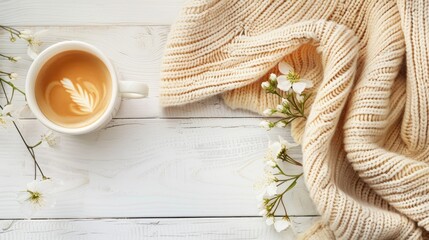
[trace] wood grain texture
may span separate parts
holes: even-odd
[[[92,1],[84,0],[63,1],[49,0],[38,1],[30,0],[2,0],[0,3],[0,9],[2,9],[2,13],[0,17],[0,22],[5,25],[12,25],[16,26],[25,25],[35,25],[39,26],[44,25],[105,25],[109,24],[120,25],[162,25],[171,24],[175,21],[185,0],[129,0],[125,1],[121,0],[90,0]]]
[[[258,212],[254,184],[263,174],[263,160],[269,138],[273,139],[280,134],[291,140],[287,131],[283,130],[266,131],[258,127],[259,119],[160,119],[114,120],[104,129],[91,135],[81,136],[62,136],[60,145],[55,148],[36,148],[40,163],[48,176],[61,179],[65,182],[64,188],[66,191],[59,196],[55,209],[47,209],[35,217],[63,218],[98,217],[171,217],[194,216],[256,216]],[[3,149],[0,153],[1,164],[9,167],[0,169],[0,218],[23,218],[15,198],[16,193],[25,188],[25,184],[32,179],[33,165],[17,134],[10,129],[7,134],[0,134],[0,145]],[[297,186],[286,198],[289,215],[317,215],[302,179]],[[22,120],[24,134],[30,142],[36,142],[45,129],[37,120]],[[293,149],[289,153],[299,160],[301,155],[300,149]]]
[[[292,240],[319,219],[318,217],[293,217],[291,227],[284,232],[278,233],[271,227],[265,225],[264,220],[260,218],[224,218],[208,219],[204,218],[198,219],[100,219],[53,220],[34,220],[30,221],[22,220],[6,220],[0,221],[0,240],[10,240],[24,239],[41,240],[55,240],[59,239],[66,240],[107,240],[114,239],[135,240],[139,239],[158,240],[174,240],[178,239],[197,240],[247,240],[251,239],[270,240]]]
[[[262,174],[263,165],[262,161],[269,138],[274,139],[278,135],[289,136],[289,131],[277,130],[268,133],[257,127],[260,117],[250,112],[227,108],[219,95],[197,103],[174,108],[161,108],[159,104],[159,85],[162,54],[170,27],[180,12],[184,0],[82,0],[66,1],[44,0],[2,0],[0,4],[1,11],[0,24],[16,26],[21,29],[49,30],[39,38],[44,42],[42,49],[60,41],[69,40],[80,40],[95,45],[108,55],[117,69],[120,79],[146,82],[151,87],[148,99],[132,100],[123,100],[118,116],[105,129],[93,134],[79,137],[63,136],[60,144],[57,148],[36,149],[39,160],[48,175],[64,181],[63,192],[58,196],[56,208],[40,212],[35,218],[99,218],[94,219],[5,220],[23,218],[15,196],[32,179],[33,167],[31,160],[14,128],[0,129],[0,162],[4,167],[0,168],[0,220],[0,239],[164,239],[296,239],[296,234],[308,229],[319,217],[310,217],[317,214],[302,180],[286,197],[288,212],[292,215],[306,215],[292,218],[292,227],[286,232],[279,234],[265,224],[260,217],[255,217],[258,211],[253,184]],[[0,53],[23,57],[16,65],[0,58],[0,68],[20,73],[16,84],[22,87],[31,61],[26,55],[26,43],[19,41],[14,44],[0,44]],[[24,134],[31,143],[35,143],[46,130],[30,113],[24,113],[22,122]],[[131,217],[188,217],[192,218],[124,219]],[[0,43],[8,42],[8,35],[0,30]],[[302,158],[300,150],[296,149],[290,153],[298,159]],[[15,99],[18,106],[24,104],[24,98],[19,96]],[[0,92],[0,101],[5,100]]]
[[[44,43],[40,49],[44,49],[57,42],[68,40],[78,40],[87,42],[99,48],[110,58],[118,72],[119,79],[146,82],[149,86],[149,97],[145,99],[136,99],[124,100],[116,118],[150,118],[205,117],[254,117],[258,115],[242,110],[233,110],[224,105],[219,95],[196,103],[174,108],[162,108],[159,104],[159,87],[161,62],[163,50],[169,30],[169,26],[86,26],[84,27],[30,27],[32,31],[48,30],[39,37]],[[2,70],[17,72],[20,77],[15,83],[23,89],[27,72],[32,61],[26,54],[27,44],[23,41],[18,41],[13,44],[0,44],[0,53],[23,58],[17,63],[11,63],[5,59],[0,59]],[[0,31],[0,42],[7,42],[9,37],[4,31]],[[24,98],[17,95],[15,102],[19,104],[24,104]],[[33,117],[31,114],[23,117]]]

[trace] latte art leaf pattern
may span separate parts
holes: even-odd
[[[77,83],[74,84],[70,79],[66,78],[64,78],[64,79],[60,81],[62,85],[70,95],[72,100],[79,108],[83,113],[92,113],[94,110],[96,106],[96,102],[93,95],[81,86],[81,84]]]

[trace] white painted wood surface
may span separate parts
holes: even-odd
[[[160,69],[163,50],[171,24],[178,15],[184,0],[83,0],[65,1],[43,0],[0,0],[0,24],[13,25],[21,29],[48,30],[42,37],[44,43],[42,49],[54,43],[65,40],[81,40],[95,45],[108,55],[117,69],[122,79],[146,82],[150,87],[150,95],[148,99],[123,101],[118,116],[104,129],[91,135],[78,137],[63,136],[59,146],[51,149],[36,149],[39,160],[48,175],[64,181],[64,191],[59,197],[55,208],[40,212],[35,218],[50,218],[50,220],[12,220],[7,220],[24,218],[14,197],[32,178],[33,164],[17,133],[12,129],[0,130],[0,195],[0,233],[0,239],[196,239],[294,239],[296,234],[308,228],[315,219],[317,214],[302,180],[286,198],[288,213],[294,216],[292,229],[283,235],[277,233],[256,216],[258,211],[253,184],[262,174],[262,161],[269,138],[274,138],[278,135],[288,136],[289,132],[282,130],[266,132],[257,126],[261,118],[253,113],[228,108],[218,96],[196,103],[176,108],[162,109],[158,104]],[[8,35],[0,30],[0,53],[24,57],[17,65],[0,59],[0,68],[18,72],[20,77],[16,84],[22,87],[31,61],[26,55],[26,43],[7,44]],[[22,121],[25,136],[34,143],[46,129],[28,112]],[[297,159],[301,158],[300,149],[291,152]],[[24,104],[23,97],[17,97],[17,104]]]
[[[107,25],[169,25],[173,23],[178,15],[185,0],[89,0],[77,0],[69,1],[47,0],[1,0],[0,7],[2,11],[1,22],[6,25],[41,25],[45,26],[58,25],[96,25],[100,24]]]
[[[315,217],[292,217],[292,227],[286,231],[278,234],[272,227],[266,226],[261,218],[226,218],[172,219],[101,219],[95,220],[91,219],[61,220],[50,220],[24,221],[6,220],[0,221],[0,231],[4,231],[0,235],[0,239],[14,240],[18,239],[47,240],[108,240],[112,239],[137,240],[143,239],[154,240],[174,240],[178,239],[197,240],[205,239],[216,240],[245,240],[254,239],[267,240],[294,239],[297,234],[301,233],[319,218]]]
[[[218,119],[116,119],[104,129],[94,134],[85,136],[63,136],[57,148],[35,149],[46,175],[64,180],[67,191],[59,196],[57,206],[39,213],[36,217],[60,218],[99,217],[171,217],[194,216],[256,216],[258,212],[254,182],[263,175],[263,160],[268,139],[279,134],[288,137],[288,132],[279,130],[268,133],[257,126],[260,120],[243,118]],[[0,169],[0,218],[23,218],[14,196],[32,177],[33,165],[17,134],[12,129],[6,134],[0,135],[0,145],[7,151],[1,151],[0,156],[3,165],[9,167]],[[289,214],[296,215],[316,215],[302,180],[297,187],[286,198]],[[35,141],[46,130],[37,120],[23,120],[24,135],[28,136],[29,141]],[[299,149],[292,149],[291,156],[300,157]]]

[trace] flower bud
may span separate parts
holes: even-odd
[[[272,73],[271,73],[269,77],[269,79],[272,83],[273,82],[277,80],[277,78],[276,74]]]
[[[9,78],[12,80],[14,80],[18,78],[18,74],[13,72],[14,73],[10,73],[9,76]]]
[[[268,130],[274,127],[275,124],[266,120],[262,120],[264,121],[261,121],[260,125],[259,123],[260,127],[261,127]]]
[[[282,128],[286,127],[286,124],[282,121],[280,121],[276,123],[276,127]]]
[[[14,62],[16,62],[22,58],[20,57],[9,57],[9,59],[8,57],[9,61]]]
[[[266,81],[262,83],[261,86],[263,89],[267,89],[271,87],[269,86],[271,86],[269,82]]]
[[[266,222],[267,225],[269,226],[274,224],[274,220],[275,221],[273,216],[269,216],[271,217],[267,217]]]
[[[263,111],[263,115],[266,116],[271,116],[274,112],[275,114],[275,110],[273,109],[267,109]]]

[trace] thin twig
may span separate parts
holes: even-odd
[[[36,159],[35,153],[34,152],[33,147],[29,146],[19,128],[14,120],[12,122],[14,126],[26,147],[32,158],[35,164],[35,165],[41,174],[43,178],[46,178],[41,168]],[[1,78],[0,84],[4,92],[7,103],[8,104],[10,104],[10,101],[6,91],[5,90],[3,82],[4,82]],[[36,171],[35,174],[35,178],[36,180],[37,173]],[[4,107],[0,106],[1,109],[4,109],[2,108]]]

